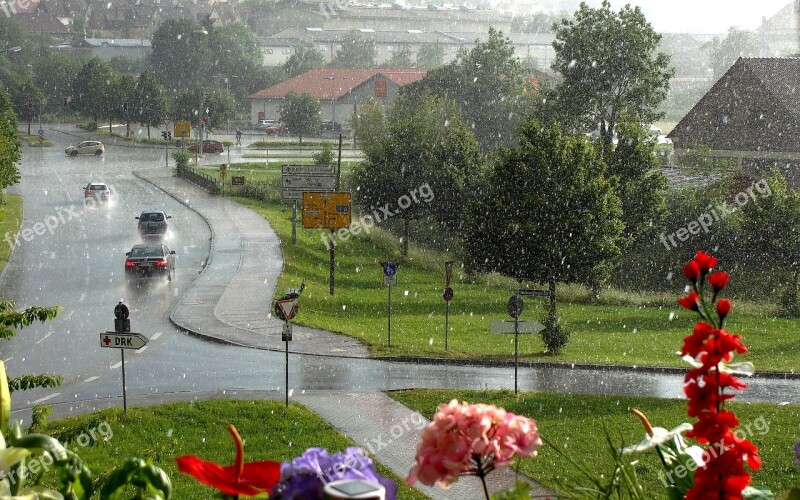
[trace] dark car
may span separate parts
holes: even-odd
[[[264,128],[264,132],[268,135],[285,135],[289,133],[289,129],[285,124],[281,123],[275,123]]]
[[[320,124],[319,130],[319,134],[340,133],[342,129],[341,124],[334,122],[330,120],[323,120]]]
[[[135,278],[164,277],[171,280],[175,273],[175,251],[170,250],[165,244],[137,244],[127,253],[124,267],[126,278],[130,280]]]
[[[138,231],[142,237],[164,237],[168,234],[169,225],[168,220],[172,217],[160,210],[145,210],[136,218],[138,221]]]
[[[203,154],[210,153],[220,153],[220,154],[224,152],[224,146],[222,142],[214,140],[203,140],[202,151]],[[197,144],[196,142],[189,145],[187,149],[191,152],[197,152]]]

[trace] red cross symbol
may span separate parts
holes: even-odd
[[[110,338],[106,335],[102,340],[105,345],[109,345],[111,342]]]

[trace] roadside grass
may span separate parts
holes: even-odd
[[[268,220],[281,239],[284,267],[277,289],[278,294],[307,280],[300,312],[294,321],[299,324],[349,335],[364,341],[373,356],[418,356],[460,359],[514,360],[514,335],[489,334],[489,324],[495,320],[510,320],[505,307],[516,285],[512,280],[496,275],[472,277],[456,266],[451,277],[455,295],[450,306],[448,348],[445,352],[445,303],[442,297],[444,278],[443,263],[453,257],[444,253],[412,246],[409,257],[402,259],[398,239],[377,226],[336,243],[335,295],[329,295],[329,251],[326,244],[328,232],[298,228],[296,245],[291,244],[291,207],[287,204],[235,198],[239,202],[257,211]],[[559,286],[558,315],[571,333],[570,341],[559,355],[545,352],[539,335],[519,335],[519,349],[521,361],[604,364],[634,366],[687,367],[677,355],[684,337],[691,332],[697,319],[694,314],[679,307],[676,300],[683,292],[683,283],[676,285],[676,294],[645,294],[617,291],[602,292],[599,303],[592,303],[588,290],[575,286]],[[750,352],[736,359],[753,362],[758,371],[796,371],[800,363],[800,341],[796,334],[798,321],[774,318],[762,305],[736,301],[727,323],[730,330],[744,335]],[[393,286],[391,348],[388,344],[388,289],[381,284],[382,274],[380,263],[390,259],[399,262],[398,286]],[[545,316],[546,301],[542,298],[526,298],[522,320],[539,320]],[[529,283],[522,286],[532,288],[538,285]]]
[[[48,139],[40,140],[38,135],[29,135],[21,132],[18,136],[20,140],[25,142],[29,147],[53,147],[53,142]]]
[[[261,162],[251,161],[249,162],[242,162],[227,164],[228,178],[233,175],[245,175],[247,182],[275,182],[278,189],[281,173],[281,164],[276,162]],[[346,179],[352,169],[359,162],[346,161],[342,161],[341,165],[342,171],[342,178]],[[201,167],[194,169],[207,175],[214,176],[219,176],[219,167]],[[297,165],[312,165],[314,160],[310,160],[293,161],[292,164]]]
[[[518,398],[510,391],[453,391],[421,389],[389,392],[390,396],[429,419],[433,417],[438,405],[455,399],[472,403],[494,404],[516,414],[524,415],[535,420],[540,434],[572,458],[587,465],[591,472],[608,476],[614,469],[604,432],[605,428],[615,445],[622,447],[638,443],[645,435],[642,423],[628,411],[634,407],[643,412],[654,426],[670,429],[691,419],[686,416],[686,401],[639,397],[597,396],[580,394],[520,393]],[[740,420],[739,431],[758,446],[763,462],[762,469],[753,472],[753,485],[771,488],[776,498],[785,498],[788,491],[800,481],[800,469],[792,465],[800,418],[800,405],[728,403],[727,407],[736,412]],[[521,472],[554,491],[565,481],[572,484],[577,480],[586,485],[578,470],[549,446],[542,445],[536,458],[521,460]],[[658,474],[663,468],[654,449],[628,456],[637,461],[635,468],[644,490],[643,498],[667,498],[663,482]]]
[[[250,143],[247,147],[254,149],[268,149],[276,148],[299,149],[318,149],[326,143],[331,144],[334,150],[338,149],[338,140],[326,139],[304,139],[301,144],[296,140],[260,140]],[[346,139],[342,145],[342,150],[349,150],[356,149]]]
[[[4,239],[0,246],[0,272],[1,274],[11,256],[12,248],[5,239],[7,237],[12,238],[18,232],[22,222],[22,199],[20,195],[7,193],[3,195],[4,204],[0,205],[0,238]]]
[[[234,424],[245,444],[245,462],[269,460],[281,462],[294,458],[310,447],[323,447],[333,454],[355,444],[317,415],[300,405],[292,404],[286,410],[282,402],[211,400],[186,403],[174,403],[157,406],[129,408],[127,414],[118,408],[52,422],[43,429],[36,430],[56,437],[78,454],[92,472],[94,478],[104,478],[128,458],[135,457],[150,459],[167,473],[173,484],[175,498],[212,498],[215,491],[192,478],[177,471],[175,458],[184,455],[195,455],[204,460],[226,465],[233,464],[235,452],[233,441],[227,430],[227,423]],[[405,484],[403,480],[381,464],[376,464],[378,472],[397,481],[400,498],[422,499],[426,497]]]

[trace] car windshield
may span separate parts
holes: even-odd
[[[164,214],[160,213],[146,213],[141,215],[140,219],[141,221],[150,222],[163,221],[164,219]]]
[[[130,253],[130,257],[152,257],[163,256],[163,253],[160,247],[134,247]]]
[[[91,185],[90,188],[92,190],[104,190],[108,188],[104,185],[96,184],[95,185]]]

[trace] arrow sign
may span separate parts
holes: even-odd
[[[298,299],[289,299],[287,300],[279,300],[277,303],[278,306],[283,313],[284,317],[286,321],[290,321],[297,312],[297,307]]]
[[[545,328],[543,324],[535,321],[517,321],[518,329],[517,333],[524,334],[539,333]],[[492,321],[490,325],[490,333],[508,333],[513,334],[515,321]]]
[[[140,349],[147,344],[148,340],[144,335],[137,333],[127,333],[108,332],[100,334],[101,347],[117,348],[124,349]]]

